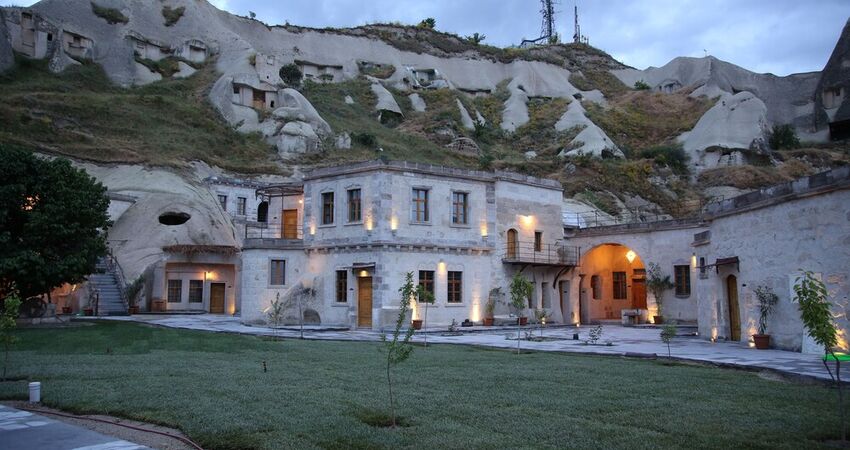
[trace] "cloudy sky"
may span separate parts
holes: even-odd
[[[589,37],[591,45],[603,49],[622,62],[635,67],[660,66],[677,56],[702,56],[706,53],[755,71],[785,75],[790,73],[822,70],[850,13],[850,0],[561,0],[555,21],[560,35],[571,39],[573,32],[572,8],[577,1],[583,34]],[[417,23],[425,17],[435,17],[438,29],[462,35],[478,32],[487,36],[486,43],[506,47],[540,34],[539,0],[211,0],[217,6],[242,16],[254,11],[259,19],[271,24],[289,23],[314,27],[345,27],[377,22]],[[10,3],[31,4],[35,1],[19,0]]]

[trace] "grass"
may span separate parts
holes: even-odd
[[[113,8],[103,7],[91,1],[92,12],[99,17],[103,18],[105,20],[110,24],[116,24],[118,23],[125,24],[129,22],[129,18],[124,15],[120,10]]]
[[[163,16],[165,20],[165,26],[170,27],[177,23],[184,14],[186,8],[184,7],[173,8],[169,6],[164,6],[161,11]]]
[[[26,399],[27,380],[40,380],[46,405],[79,413],[101,413],[178,427],[206,449],[256,448],[624,448],[811,448],[836,437],[835,394],[821,385],[801,385],[763,379],[754,373],[689,365],[666,366],[654,361],[544,353],[516,355],[503,351],[440,345],[416,349],[410,360],[396,369],[395,376],[401,392],[397,407],[407,426],[398,429],[382,428],[387,396],[378,343],[299,341],[273,341],[252,337],[159,328],[127,323],[104,323],[65,329],[30,329],[17,332],[22,339],[11,356],[11,376],[28,379],[0,383],[0,399]],[[270,371],[261,370],[264,360]]]
[[[284,170],[275,162],[276,152],[257,134],[246,135],[237,132],[222,119],[207,100],[207,89],[217,76],[209,65],[187,79],[166,80],[141,87],[125,89],[113,86],[98,65],[88,64],[71,67],[60,74],[51,74],[46,67],[46,62],[19,58],[13,71],[0,77],[0,89],[3,93],[3,100],[0,104],[0,142],[17,145],[45,152],[61,154],[103,163],[142,163],[182,168],[187,161],[198,160],[240,173],[280,173]]]

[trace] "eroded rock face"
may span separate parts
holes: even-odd
[[[279,101],[280,107],[274,110],[273,115],[276,119],[287,121],[293,120],[308,123],[316,134],[329,135],[331,132],[331,128],[319,114],[308,100],[299,92],[290,88],[286,88],[279,91],[277,95]]]
[[[286,123],[282,128],[276,143],[276,146],[280,154],[285,157],[296,154],[313,153],[320,149],[319,145],[320,141],[319,137],[315,132],[309,123],[298,121],[292,121]]]
[[[351,148],[351,138],[349,133],[340,133],[335,140],[335,147],[338,149],[346,150]]]
[[[621,158],[624,157],[623,153],[609,137],[585,115],[585,110],[579,100],[574,100],[569,105],[566,111],[556,123],[554,127],[558,131],[565,131],[577,127],[582,127],[582,129],[574,139],[570,142],[571,149],[562,151],[560,155],[566,156],[590,155],[595,157],[612,156]]]
[[[408,96],[410,100],[412,108],[417,112],[425,112],[427,107],[426,104],[419,94],[413,93]]]
[[[1,11],[0,14],[0,73],[3,73],[13,66],[14,62],[14,56],[6,27],[6,24]]]

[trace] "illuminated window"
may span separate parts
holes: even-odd
[[[333,224],[334,220],[334,192],[326,192],[322,194],[322,224],[325,225],[329,224]]]
[[[415,188],[412,191],[412,211],[411,220],[415,222],[429,222],[429,207],[428,202],[429,192],[427,189]]]
[[[627,298],[626,279],[626,272],[613,272],[613,299],[623,300]]]
[[[361,196],[361,189],[351,189],[347,191],[348,195],[348,222],[360,222],[362,219]]]
[[[336,302],[343,303],[347,302],[347,270],[336,270]]]
[[[168,303],[180,303],[182,300],[182,280],[168,280],[167,291],[167,299]]]
[[[468,224],[468,194],[463,192],[452,192],[452,224]]]
[[[690,272],[690,265],[674,265],[675,283],[675,295],[680,296],[690,296],[691,291]]]
[[[447,275],[447,290],[448,294],[447,299],[448,303],[462,303],[462,272],[458,271],[449,271]]]
[[[189,303],[203,303],[203,280],[189,280]]]
[[[270,261],[270,272],[269,283],[270,285],[279,286],[285,285],[285,268],[286,264],[285,260],[274,260],[274,259]]]

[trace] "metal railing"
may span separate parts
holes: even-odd
[[[107,271],[109,273],[115,278],[120,297],[125,308],[129,310],[129,299],[127,293],[127,282],[122,268],[117,259],[112,253],[110,248],[105,260]]]
[[[563,212],[563,218],[565,225],[575,228],[588,228],[641,223],[648,223],[680,219],[694,219],[705,213],[709,205],[723,202],[723,196],[691,201],[683,201],[675,204],[669,208],[669,213],[661,213],[640,208],[635,208],[624,211],[617,215],[611,215],[597,210],[584,212]]]
[[[577,265],[580,253],[580,248],[576,246],[571,246],[560,243],[535,245],[535,243],[521,242],[506,243],[502,255],[503,262],[508,263],[538,264],[551,265]]]
[[[280,224],[260,222],[245,222],[245,239],[284,239],[303,240],[303,228],[300,222],[293,229],[285,228]],[[289,232],[288,236],[284,236],[284,231]]]

